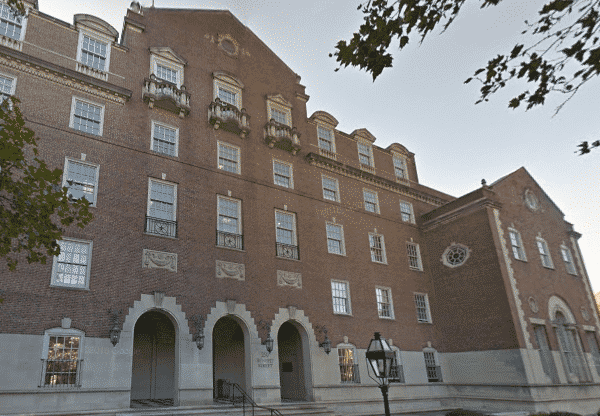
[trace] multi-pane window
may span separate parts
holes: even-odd
[[[436,363],[435,357],[435,353],[433,352],[424,351],[424,359],[426,367],[428,382],[441,382],[442,380],[441,369]]]
[[[81,51],[80,62],[87,66],[100,71],[105,71],[108,49],[108,44],[84,34],[81,43]]]
[[[172,156],[178,156],[178,129],[153,122],[152,125],[152,150],[156,152]]]
[[[328,248],[328,252],[334,254],[345,255],[344,240],[343,233],[343,229],[341,225],[326,223],[327,243]]]
[[[68,194],[70,198],[77,199],[82,198],[86,198],[92,206],[95,206],[96,202],[97,189],[99,166],[67,158],[65,162],[65,167],[62,186],[69,188]]]
[[[235,199],[218,196],[217,199],[217,238],[216,245],[218,246],[243,250],[242,230],[241,225],[241,201]]]
[[[273,168],[274,184],[288,188],[293,188],[293,174],[292,165],[287,163],[276,160],[273,160]]]
[[[573,275],[577,275],[577,274],[573,258],[570,251],[567,247],[563,246],[561,246],[561,253],[566,269],[568,273]]]
[[[509,236],[513,253],[515,259],[526,261],[526,258],[521,238],[520,234],[515,230],[509,230]]]
[[[80,386],[79,378],[81,361],[79,357],[81,345],[81,337],[77,336],[59,335],[52,334],[48,336],[48,347],[47,358],[44,362],[43,382],[42,386]]]
[[[385,247],[384,242],[383,235],[369,233],[369,240],[370,246],[371,258],[373,262],[381,263],[385,264],[387,262],[386,259]]]
[[[286,113],[273,108],[271,108],[271,118],[275,120],[277,122],[281,124],[287,124],[287,115]]]
[[[296,233],[295,214],[277,210],[275,211],[276,239],[276,255],[279,257],[298,260],[299,258],[299,254],[297,244]]]
[[[587,378],[583,355],[579,341],[579,337],[575,328],[571,325],[567,325],[567,322],[564,316],[561,312],[556,312],[556,326],[555,330],[567,369],[570,377],[575,376],[579,382],[588,380]]]
[[[393,318],[393,309],[392,304],[391,289],[387,288],[381,288],[377,287],[376,290],[376,297],[378,314],[380,318]]]
[[[218,98],[219,98],[224,102],[228,104],[230,104],[234,106],[237,106],[237,92],[219,85],[218,88]]]
[[[415,270],[422,270],[422,265],[419,246],[417,243],[407,242],[407,251],[409,268]]]
[[[593,362],[596,368],[598,374],[600,375],[600,351],[595,333],[591,331],[586,331],[586,334],[589,351],[591,353]]]
[[[240,174],[240,169],[239,156],[240,152],[238,147],[232,146],[218,141],[218,168],[224,170],[228,172],[236,173]]]
[[[169,237],[177,237],[176,209],[177,193],[176,185],[161,181],[150,179],[149,181],[148,204],[146,220],[146,233]]]
[[[7,99],[12,95],[13,95],[13,86],[15,81],[13,78],[2,75],[0,75],[0,103]]]
[[[547,268],[553,268],[553,264],[550,255],[546,241],[542,239],[538,238],[536,241],[541,260],[543,266]]]
[[[158,80],[166,82],[180,88],[184,80],[184,68],[185,62],[162,50],[164,48],[150,48],[151,53],[150,62],[150,74],[153,74]]]
[[[550,350],[548,342],[546,328],[542,325],[533,325],[534,333],[540,354],[540,358],[542,363],[542,367],[545,374],[554,381],[557,381],[558,379],[551,350]]]
[[[318,126],[317,129],[319,148],[328,152],[335,153],[335,149],[333,135],[333,131],[320,126]]]
[[[165,65],[158,63],[156,65],[156,72],[155,74],[158,79],[169,82],[173,84],[178,84],[178,71]]]
[[[338,180],[336,179],[325,176],[322,176],[323,198],[329,200],[339,202],[339,191]]]
[[[349,287],[347,282],[331,280],[331,284],[332,296],[333,312],[336,314],[351,314],[350,301]]]
[[[428,298],[427,294],[419,293],[414,293],[414,300],[416,309],[417,321],[423,323],[431,323],[431,318],[429,306]]]
[[[408,179],[408,173],[406,163],[406,159],[402,157],[395,156],[393,159],[394,169],[396,178],[405,180]]]
[[[355,352],[353,348],[338,348],[338,356],[340,369],[341,383],[360,383],[360,379],[358,369],[358,364],[356,363],[356,359]]]
[[[363,143],[358,142],[358,147],[359,161],[361,165],[372,167],[373,165],[372,154],[372,150],[371,146]]]
[[[21,40],[21,32],[23,27],[22,18],[13,8],[5,4],[0,3],[0,35],[6,36],[13,39],[17,40]]]
[[[71,127],[77,130],[96,135],[102,135],[103,117],[104,107],[73,97],[71,120]]]
[[[391,384],[393,382],[398,383],[404,383],[405,381],[404,372],[399,350],[394,349],[394,358],[390,370],[390,375],[389,380]]]
[[[379,208],[378,197],[377,192],[370,191],[365,189],[363,189],[364,202],[365,208],[366,211],[375,213],[379,213]]]
[[[401,218],[403,222],[407,222],[414,223],[414,217],[412,204],[407,202],[401,201],[400,202],[400,206]]]
[[[85,289],[89,287],[89,268],[91,260],[92,242],[81,241],[77,240],[62,240],[58,242],[60,249],[60,254],[54,258],[51,282],[51,286],[56,286]]]

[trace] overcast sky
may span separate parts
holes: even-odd
[[[599,81],[595,78],[565,106],[559,114],[553,117],[556,106],[561,103],[561,97],[550,99],[545,106],[528,111],[507,109],[507,100],[521,91],[516,85],[497,95],[489,103],[474,105],[478,97],[478,84],[463,85],[463,81],[492,57],[510,51],[524,28],[524,19],[534,20],[542,1],[504,0],[501,5],[480,10],[477,1],[469,1],[451,28],[444,34],[433,33],[421,46],[415,45],[395,55],[394,68],[386,70],[375,83],[368,73],[346,68],[334,73],[337,64],[328,56],[339,39],[349,39],[362,21],[357,0],[229,0],[223,1],[155,0],[155,7],[228,9],[260,38],[290,67],[301,76],[309,96],[308,115],[320,109],[329,112],[339,120],[338,130],[349,133],[358,128],[367,128],[377,139],[375,144],[384,148],[397,141],[415,153],[420,183],[458,197],[479,187],[483,178],[490,183],[522,166],[527,169],[566,215],[565,219],[575,225],[575,230],[583,234],[580,244],[594,291],[600,291],[600,260],[594,255],[600,252],[600,150],[583,157],[574,153],[579,142],[600,140]],[[75,13],[92,14],[105,20],[121,31],[129,0],[39,0],[40,11],[71,23]],[[149,7],[153,0],[142,0],[142,6]],[[554,262],[559,262],[558,253],[553,251]]]

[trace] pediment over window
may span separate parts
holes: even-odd
[[[316,111],[310,116],[309,120],[315,122],[326,125],[330,126],[334,128],[339,124],[338,120],[330,114],[326,112],[322,111]]]
[[[275,94],[271,95],[267,95],[266,98],[267,100],[275,103],[288,108],[292,108],[292,104],[288,101],[280,94]]]
[[[116,42],[119,36],[119,32],[107,22],[97,17],[91,15],[85,14],[75,14],[74,17],[74,24],[78,30],[82,28],[86,28],[105,36],[109,38],[114,42]]]
[[[409,156],[411,153],[402,145],[398,143],[393,143],[389,146],[388,146],[386,150],[396,153],[406,156]]]
[[[213,78],[222,82],[230,84],[240,89],[244,89],[244,84],[237,78],[231,74],[228,73],[223,71],[217,71],[212,73]]]
[[[355,130],[351,133],[351,137],[355,139],[356,140],[365,140],[370,142],[373,143],[376,139],[367,129],[363,128]]]
[[[157,56],[161,58],[172,62],[178,65],[185,66],[187,62],[181,55],[177,54],[174,50],[169,47],[150,47],[149,49],[150,53]]]

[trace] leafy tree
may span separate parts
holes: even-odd
[[[475,80],[481,81],[480,96],[476,103],[488,101],[489,97],[507,85],[511,80],[522,79],[532,86],[531,90],[525,90],[509,100],[508,107],[513,109],[525,104],[527,110],[545,103],[545,98],[551,93],[565,94],[566,98],[557,108],[556,113],[591,79],[600,73],[600,0],[551,0],[540,8],[536,22],[526,22],[526,28],[522,33],[525,42],[514,46],[510,52],[493,57],[484,67],[477,69],[465,83]],[[454,22],[466,0],[370,0],[358,7],[364,15],[364,22],[349,42],[340,40],[333,55],[341,67],[351,66],[366,70],[375,80],[385,68],[392,67],[393,58],[390,52],[392,41],[396,41],[400,51],[416,38],[421,42],[437,27],[441,27],[443,32]],[[591,148],[600,146],[600,142],[588,143],[584,142],[579,145],[581,154],[588,153]],[[498,5],[502,0],[481,0],[481,8]]]
[[[10,270],[15,270],[18,263],[17,257],[23,251],[29,263],[37,262],[45,264],[48,256],[58,255],[61,251],[57,241],[61,239],[66,227],[76,225],[82,228],[94,218],[88,208],[90,203],[83,198],[74,201],[69,199],[66,187],[61,187],[62,170],[58,169],[50,170],[45,162],[38,157],[37,140],[33,131],[25,126],[25,120],[17,105],[18,101],[14,96],[1,102],[0,108],[0,257],[4,257]]]

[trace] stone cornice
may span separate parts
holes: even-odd
[[[15,70],[42,78],[71,88],[77,90],[123,105],[132,95],[132,91],[87,75],[23,53],[0,45],[0,63]]]
[[[311,152],[306,157],[307,162],[314,166],[348,177],[360,180],[362,182],[406,196],[438,207],[450,202],[448,201],[411,187],[381,177],[362,170]]]
[[[426,214],[421,217],[424,220],[422,224],[422,230],[426,232],[430,231],[438,226],[451,222],[460,217],[479,210],[489,208],[501,209],[501,204],[486,197],[482,197],[473,201],[470,201],[447,212],[441,214],[432,219],[428,219]]]

